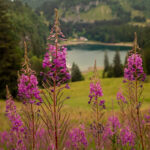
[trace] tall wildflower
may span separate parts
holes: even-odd
[[[26,42],[24,42],[25,50],[25,55],[24,59],[25,61],[22,68],[21,72],[22,72],[21,76],[19,76],[18,91],[18,95],[24,103],[27,103],[40,105],[42,102],[42,97],[41,99],[39,89],[37,85],[38,85],[37,77],[35,76],[35,72],[32,70],[31,70],[28,57],[27,54],[27,47]]]
[[[102,136],[103,138],[105,147],[110,147],[108,148],[112,147],[112,149],[116,149],[118,146],[119,132],[121,125],[119,120],[118,117],[114,116],[110,116],[112,117],[109,117],[107,123],[104,128],[103,136]]]
[[[9,92],[7,85],[6,88],[7,93],[6,108],[6,115],[8,118],[11,124],[11,128],[9,133],[9,137],[8,134],[7,133],[7,138],[8,136],[10,141],[9,141],[13,148],[17,150],[26,150],[25,144],[24,143],[25,133],[25,129],[22,121],[20,116],[17,112],[15,104],[11,95]]]
[[[58,47],[57,45],[57,55],[56,52],[56,44],[55,46],[50,44],[48,44],[48,51],[45,55],[43,62],[43,68],[48,68],[48,71],[46,75],[47,78],[51,78],[53,81],[55,78],[57,86],[59,86],[63,83],[64,83],[68,80],[70,79],[70,75],[67,69],[66,60],[67,48],[63,46],[62,47]],[[57,74],[54,73],[56,72]]]
[[[124,124],[127,120],[126,121],[127,117],[127,113],[126,109],[128,104],[127,100],[126,95],[124,95],[122,88],[119,88],[118,93],[117,91],[116,99],[118,104],[120,108],[120,113],[121,117],[120,120],[121,118],[123,123],[124,121]]]
[[[140,54],[138,52],[139,49],[137,45],[137,36],[135,32],[135,37],[133,49],[134,50],[130,51],[130,54],[127,60],[127,65],[124,70],[124,73],[125,83],[127,83],[127,88],[128,90],[126,96],[127,94],[128,105],[129,113],[130,117],[127,118],[131,119],[129,121],[129,123],[137,137],[137,139],[140,139],[140,143],[139,147],[142,146],[142,150],[146,149],[145,148],[143,132],[142,119],[142,114],[140,110],[142,101],[141,103],[142,89],[143,86],[142,81],[146,80],[145,79],[145,74],[143,70],[142,58]]]
[[[105,109],[105,100],[102,99],[103,94],[99,78],[96,65],[96,61],[95,60],[94,70],[94,74],[91,80],[90,87],[89,102],[87,103],[92,104],[92,105],[94,112],[95,117],[93,118],[97,118],[94,121],[93,125],[91,125],[91,128],[93,132],[95,139],[96,144],[96,148],[99,150],[101,146],[101,142],[102,138],[101,140],[102,127],[102,123],[101,120],[102,122],[103,112],[104,114],[103,110]]]
[[[134,147],[135,143],[135,136],[133,132],[132,132],[128,126],[127,126],[123,128],[122,128],[120,132],[120,141],[123,147],[124,145],[124,147],[127,146]]]
[[[56,8],[55,10],[55,21],[54,26],[51,31],[48,40],[54,41],[54,44],[48,44],[48,49],[47,47],[48,52],[45,55],[43,62],[43,68],[47,68],[48,72],[46,73],[42,73],[46,76],[46,81],[42,83],[46,91],[43,91],[43,95],[45,99],[46,102],[44,103],[46,107],[41,106],[44,115],[42,117],[41,115],[43,122],[44,122],[50,137],[50,140],[53,142],[55,150],[62,149],[65,147],[65,143],[66,137],[68,134],[68,129],[69,115],[67,114],[61,114],[64,101],[65,100],[69,98],[63,98],[63,89],[65,88],[69,89],[69,85],[67,84],[62,84],[65,83],[70,79],[70,75],[67,68],[66,63],[66,51],[67,49],[63,46],[59,46],[59,41],[63,39],[65,37],[64,36],[59,26],[58,16],[58,12]]]
[[[126,99],[123,94],[122,90],[120,89],[117,93],[116,99],[117,98],[119,104],[119,100],[120,101],[124,103],[126,103]]]
[[[30,68],[29,59],[27,55],[27,47],[26,42],[24,42],[25,50],[24,63],[22,67],[21,73],[23,74],[19,75],[18,84],[18,95],[23,102],[24,106],[23,109],[24,115],[24,119],[25,125],[27,128],[28,135],[28,139],[32,145],[28,144],[28,147],[33,150],[35,150],[36,142],[35,136],[38,129],[40,125],[39,122],[39,104],[40,106],[42,102],[42,98],[41,98],[39,89],[37,85],[38,85],[37,77],[35,76],[35,72]]]
[[[107,149],[112,149],[114,150],[119,148],[120,149],[134,149],[135,143],[135,135],[131,130],[128,125],[124,124],[125,123],[121,124],[121,122],[120,122],[118,117],[113,115],[114,116],[109,117],[107,122],[105,126],[104,127],[104,131],[102,136],[103,138],[104,143],[104,147]]]
[[[135,52],[136,53],[131,54],[131,56],[129,56],[127,61],[127,63],[128,61],[127,66],[124,71],[124,78],[131,81],[135,80],[139,80],[144,81],[145,79],[145,75],[142,64],[142,59],[140,55]]]

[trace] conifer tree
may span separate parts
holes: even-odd
[[[71,80],[72,82],[84,80],[84,77],[83,77],[81,72],[77,64],[73,63],[72,65],[71,72]]]
[[[114,77],[119,77],[123,76],[123,65],[121,64],[120,55],[119,51],[116,51],[116,53],[114,57],[113,63],[114,67],[113,65],[113,71]]]
[[[127,52],[124,63],[124,67],[126,67],[129,54]]]
[[[0,0],[0,98],[4,98],[6,94],[5,90],[6,84],[10,87],[12,95],[14,96],[16,95],[17,83],[17,70],[19,70],[21,62],[21,60],[20,53],[17,47],[18,45],[18,41],[16,41],[13,35],[13,29],[12,24],[10,21],[9,14],[8,16],[8,11],[10,11],[11,2],[8,0]]]
[[[105,52],[104,61],[104,65],[103,78],[104,78],[106,73],[108,72],[109,68],[109,61],[107,53],[107,51]]]

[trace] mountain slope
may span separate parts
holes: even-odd
[[[46,17],[51,26],[54,18],[54,8],[58,8],[59,12],[61,26],[62,30],[67,37],[76,38],[83,36],[90,40],[105,42],[129,42],[133,41],[133,36],[136,31],[139,36],[139,41],[141,41],[141,34],[144,28],[142,27],[147,27],[150,23],[150,0],[43,0],[41,5],[37,6],[38,5],[31,5],[32,2],[39,2],[39,0],[21,0],[28,3],[28,4],[36,9],[37,14],[41,17],[41,14]]]
[[[59,10],[61,19],[66,22],[72,21],[75,22],[91,22],[103,20],[107,20],[120,19],[124,20],[124,19],[132,22],[132,21],[136,22],[137,21],[143,22],[150,18],[150,10],[149,12],[150,6],[150,0],[99,0],[43,0],[43,1],[39,3],[39,0],[21,0],[25,2],[26,2],[31,6],[35,8],[36,8],[36,11],[43,11],[47,19],[51,20],[53,14],[52,12],[54,8],[58,8]],[[136,20],[137,16],[139,18]],[[37,8],[37,4],[39,7]]]

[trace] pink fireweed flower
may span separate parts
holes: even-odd
[[[85,133],[85,128],[82,124],[79,128],[75,128],[70,131],[68,140],[66,144],[67,148],[70,148],[78,150],[82,148],[80,147],[82,147],[86,148],[88,144],[87,141]]]
[[[123,95],[122,91],[118,91],[117,94],[116,99],[117,97],[118,102],[119,101],[121,100],[124,104],[125,103],[127,102],[125,97]]]
[[[115,131],[121,127],[118,117],[112,116],[113,117],[109,117],[108,121],[109,119],[109,123],[108,123],[114,132],[117,132]]]
[[[7,96],[6,105],[6,115],[10,121],[11,123],[11,129],[9,133],[10,137],[10,140],[13,142],[10,144],[14,146],[16,150],[23,149],[21,150],[26,150],[26,148],[23,142],[23,139],[25,135],[25,129],[23,125],[23,123],[19,114],[17,113],[15,104],[11,96],[12,95]]]
[[[7,148],[11,146],[11,140],[12,142],[9,132],[5,131],[2,132],[0,132],[0,149],[1,150],[2,147],[1,145],[5,146],[3,145],[7,145]]]
[[[89,97],[90,99],[88,103],[90,104],[92,100],[93,99],[94,99],[94,103],[97,103],[95,102],[99,99],[98,98],[103,96],[103,94],[101,86],[99,82],[93,83],[92,81],[90,84],[90,92]],[[100,105],[102,105],[102,102],[100,102]],[[104,100],[103,103],[104,105]]]
[[[123,146],[127,145],[134,146],[135,144],[134,140],[135,142],[135,135],[131,132],[133,131],[130,131],[129,127],[124,127],[126,128],[121,129],[120,133],[120,137],[121,143]]]
[[[124,70],[124,78],[129,80],[132,81],[137,79],[138,80],[144,81],[146,76],[143,70],[142,61],[142,59],[140,55],[138,54],[131,54],[133,55],[129,56],[127,62],[128,60],[127,66]]]
[[[61,85],[60,84],[65,82],[70,79],[70,75],[67,68],[66,61],[67,48],[66,48],[63,46],[58,48],[56,53],[56,47],[52,45],[49,44],[48,47],[48,51],[45,55],[43,62],[43,68],[48,68],[49,70],[47,74],[47,76],[51,78],[53,81],[55,77],[55,79],[57,83],[57,85]]]
[[[19,114],[17,114],[16,109],[16,107],[13,100],[11,98],[7,100],[6,101],[6,115],[9,119],[11,122],[12,126],[12,130],[15,131],[19,131],[20,128],[23,124],[21,120],[21,118]]]
[[[117,135],[118,133],[118,131],[120,128],[121,127],[118,117],[112,116],[113,117],[109,117],[108,121],[105,127],[104,126],[103,139],[105,140],[109,139],[113,137],[113,135]]]
[[[37,85],[38,85],[38,82],[36,76],[34,74],[28,75],[22,74],[19,79],[18,88],[18,94],[20,98],[24,101],[24,103],[28,102],[32,104],[34,103],[38,105],[40,105],[42,102],[42,98],[40,97],[40,93],[39,89]]]

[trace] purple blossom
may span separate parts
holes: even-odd
[[[93,83],[92,81],[90,84],[90,90],[89,99],[90,97],[89,103],[89,105],[94,97],[95,101],[94,104],[98,99],[98,98],[103,96],[103,94],[101,86],[99,82]]]
[[[67,143],[66,144],[67,148],[70,148],[78,150],[82,148],[80,147],[85,147],[83,148],[87,147],[88,144],[87,141],[85,133],[85,129],[83,125],[82,124],[79,128],[75,128],[70,131]]]
[[[19,114],[17,113],[15,104],[11,96],[9,96],[11,95],[7,96],[6,105],[6,115],[10,121],[11,123],[11,129],[9,133],[9,136],[7,135],[8,138],[10,136],[11,143],[16,150],[23,149],[21,150],[26,150],[26,148],[23,142],[24,137],[25,133],[25,132],[24,128],[23,123]]]
[[[17,132],[20,131],[22,132],[22,128],[21,128],[23,124],[23,121],[22,123],[21,118],[19,114],[18,115],[16,111],[16,107],[14,103],[14,102],[11,97],[7,100],[6,101],[6,115],[9,119],[11,122],[12,126],[12,130]]]
[[[9,132],[5,131],[4,132],[0,132],[0,150],[2,148],[4,150],[1,146],[2,144],[4,148],[6,145],[7,148],[12,146],[12,139]],[[5,145],[5,146],[4,147],[4,145]]]
[[[140,55],[138,54],[132,54],[132,55],[128,57],[128,61],[127,66],[124,70],[124,78],[129,80],[132,81],[137,79],[138,80],[144,81],[146,76],[143,70],[142,61],[142,59]]]
[[[106,140],[108,139],[106,138],[110,138],[114,135],[118,134],[118,131],[120,128],[121,127],[118,117],[112,116],[113,117],[109,117],[108,121],[105,127],[104,126],[103,139]]]
[[[100,106],[104,108],[105,110],[105,100],[100,100],[99,105]]]
[[[126,103],[127,102],[125,97],[123,95],[122,91],[118,91],[117,93],[117,97],[116,97],[118,101],[120,100],[124,103]]]
[[[135,145],[134,141],[135,139],[135,135],[131,132],[133,131],[130,131],[129,127],[124,127],[126,128],[121,129],[120,134],[120,139],[123,146],[127,145],[134,146]]]
[[[121,127],[118,117],[114,116],[110,117],[109,117],[108,121],[109,119],[109,124],[113,131],[116,132],[118,128],[119,129]]]
[[[47,74],[47,76],[51,78],[53,80],[55,79],[57,83],[57,85],[61,83],[63,83],[70,79],[70,75],[67,68],[66,61],[67,48],[66,48],[63,46],[58,48],[56,53],[56,47],[52,45],[49,44],[48,47],[48,51],[45,55],[43,62],[43,68],[48,68],[49,70]]]
[[[70,89],[70,87],[67,83],[65,86],[66,89]]]
[[[107,126],[109,125],[105,126],[103,134],[103,139],[104,141],[108,140],[108,138],[112,137],[114,133],[113,132],[109,126]]]
[[[21,99],[24,100],[25,103],[28,102],[32,104],[35,103],[38,105],[42,103],[42,98],[40,97],[40,93],[39,89],[37,85],[38,85],[38,82],[36,76],[32,74],[30,75],[28,75],[22,74],[20,78],[19,77],[18,90],[18,94]]]
[[[100,101],[99,105],[102,106],[105,104],[105,100],[100,100]]]

